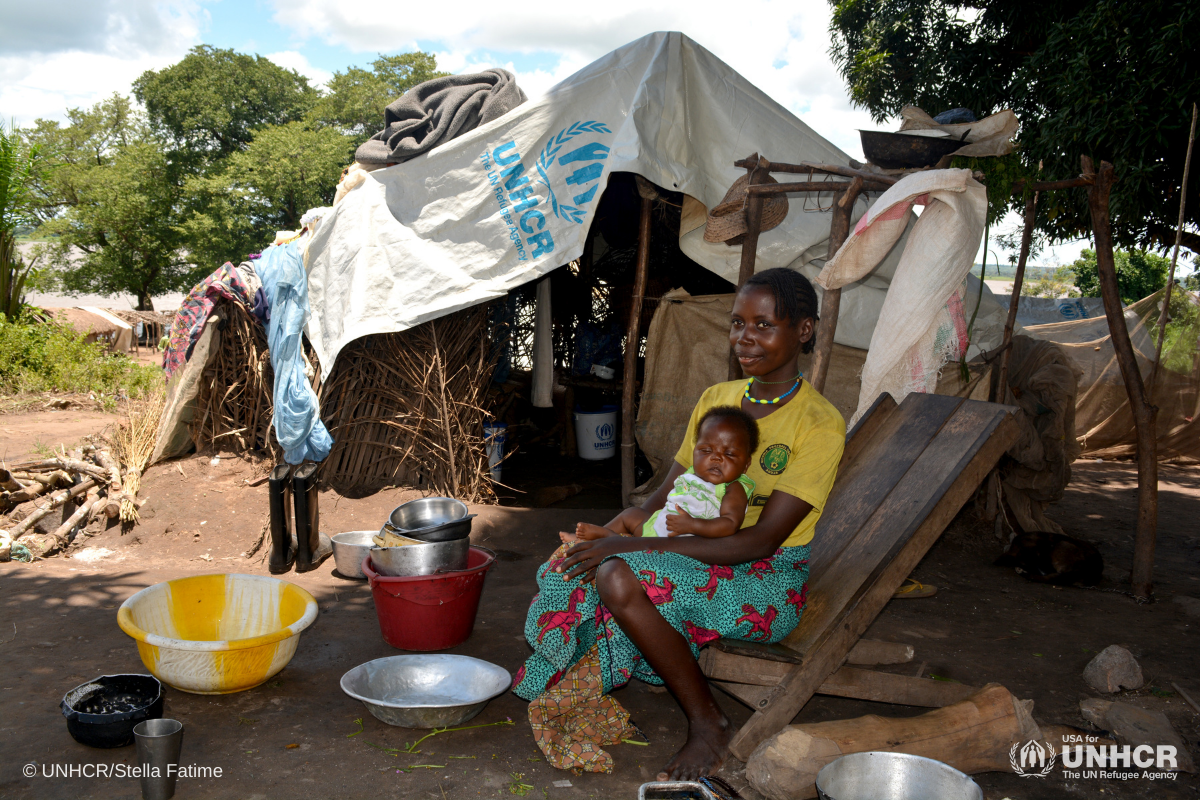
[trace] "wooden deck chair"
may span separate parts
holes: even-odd
[[[731,741],[731,752],[744,762],[760,742],[787,726],[815,692],[917,705],[940,706],[955,702],[972,689],[924,679],[843,667],[846,656],[1018,435],[1012,407],[949,396],[912,393],[898,407],[889,394],[882,395],[848,435],[839,474],[816,529],[812,547],[807,605],[799,626],[779,644],[765,645],[730,639],[719,640],[701,652],[701,667],[709,679],[756,711]]]

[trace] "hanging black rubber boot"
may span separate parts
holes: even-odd
[[[271,541],[268,565],[270,574],[280,574],[289,571],[293,566],[296,556],[297,542],[290,519],[292,483],[290,465],[282,464],[274,468],[268,477]]]
[[[316,476],[318,465],[310,462],[297,467],[293,474],[294,516],[295,531],[298,544],[296,559],[296,572],[305,572],[316,568],[332,554],[332,545],[329,537],[320,532],[318,501],[318,490]]]

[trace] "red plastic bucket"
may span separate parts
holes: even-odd
[[[433,651],[454,647],[467,639],[473,629],[486,573],[495,560],[495,554],[483,548],[472,546],[468,552],[468,569],[424,576],[394,577],[380,575],[374,570],[369,554],[362,562],[362,571],[369,581],[382,634],[388,644],[399,649],[415,651]]]

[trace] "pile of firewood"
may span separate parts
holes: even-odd
[[[140,505],[136,498],[137,487],[131,489],[123,481],[122,472],[117,460],[107,448],[88,445],[68,455],[65,451],[56,457],[12,465],[0,469],[0,514],[7,514],[9,522],[0,521],[0,550],[18,542],[28,548],[34,556],[44,557],[64,549],[70,542],[73,532],[100,517],[114,519],[121,515],[123,503],[129,509]],[[56,529],[49,533],[39,533],[36,529],[37,522],[70,503],[73,509]]]

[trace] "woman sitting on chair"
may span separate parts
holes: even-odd
[[[581,541],[556,553],[538,572],[539,592],[527,616],[526,635],[535,651],[515,677],[514,692],[531,701],[585,663],[598,669],[605,695],[636,677],[653,684],[665,683],[685,713],[689,726],[687,742],[658,775],[660,780],[689,780],[715,772],[726,758],[732,731],[697,663],[699,648],[722,637],[772,643],[782,640],[798,623],[806,600],[809,545],[844,449],[845,423],[840,413],[804,380],[798,369],[798,355],[812,351],[817,314],[817,297],[809,281],[794,270],[778,268],[755,274],[736,295],[731,316],[730,343],[747,379],[718,384],[706,390],[693,411],[687,435],[663,484],[641,508],[624,511],[642,519],[664,507],[669,490],[693,463],[697,423],[712,407],[736,405],[757,420],[760,440],[746,471],[754,486],[740,531],[720,538],[611,536]],[[606,527],[632,531],[621,515]]]

